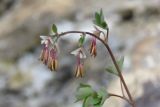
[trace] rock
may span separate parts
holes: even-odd
[[[146,81],[148,82],[144,83],[143,88],[143,93],[141,97],[140,95],[140,97],[136,99],[136,107],[145,107],[143,106],[148,107],[152,107],[150,106],[159,107],[160,105],[160,101],[159,103],[160,97],[160,90],[159,89],[160,87],[158,83],[159,79],[156,83],[150,82],[152,81]],[[129,107],[129,105],[124,106],[127,107]]]
[[[159,67],[155,67],[157,68],[152,69],[152,71],[147,69],[136,69],[135,71],[131,71],[131,72],[126,74],[124,73],[123,72],[124,78],[129,89],[131,93],[131,94],[136,102],[137,105],[138,103],[137,107],[143,107],[141,106],[146,104],[144,103],[150,100],[148,99],[152,99],[152,96],[148,96],[146,99],[145,96],[151,94],[152,92],[154,93],[153,96],[154,96],[160,91],[156,89],[159,87],[158,82],[159,84],[159,79],[158,79],[160,76],[159,71]],[[112,107],[117,107],[117,104],[120,107],[126,106],[124,105],[128,103],[118,98],[111,97],[110,99],[105,101],[104,107],[108,105],[110,105]],[[110,84],[112,86],[109,86],[108,91],[109,92],[115,93],[121,95],[122,95],[120,89],[119,79],[115,79],[117,80],[113,80]],[[143,88],[147,86],[145,85],[148,81],[149,82],[153,84],[155,86],[149,89],[150,91],[146,91],[149,90],[145,88]],[[154,106],[156,107],[160,107],[159,106],[159,105],[160,104],[155,101],[157,103],[152,102],[148,102],[148,104],[153,104],[157,105],[158,103],[158,106]],[[141,99],[142,102],[141,102],[138,100]],[[155,97],[158,98],[158,95]],[[127,107],[129,107],[128,105]]]
[[[144,39],[139,41],[135,46],[132,51],[132,58],[133,58],[132,62],[133,66],[132,66],[134,69],[139,68],[151,69],[156,67],[159,66],[160,66],[160,58],[159,54],[156,54],[160,52],[159,44],[160,42],[160,38],[156,36],[150,36],[149,38],[149,36],[145,38]]]
[[[4,14],[11,9],[13,8],[11,7],[14,7],[15,2],[16,4],[16,0],[1,0],[0,3],[0,17]]]
[[[54,23],[59,20],[63,17],[69,16],[73,12],[74,8],[68,8],[74,5],[74,1],[72,0],[62,1],[64,0],[56,0],[52,1],[50,0],[46,1],[40,0],[19,0],[21,1],[17,1],[16,5],[10,10],[6,13],[2,13],[6,15],[1,16],[0,23],[0,59],[7,60],[12,60],[19,57],[20,56],[25,52],[33,48],[40,43],[39,40],[39,35],[45,34],[47,35],[50,29],[50,26]],[[67,8],[67,13],[66,11]]]

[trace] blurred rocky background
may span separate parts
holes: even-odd
[[[86,74],[84,78],[80,79],[74,78],[74,68],[75,58],[71,55],[69,53],[76,48],[76,37],[70,36],[62,38],[59,43],[60,51],[59,57],[60,67],[57,73],[51,72],[38,60],[41,48],[39,36],[50,34],[50,28],[53,23],[57,24],[59,31],[76,30],[93,31],[92,22],[94,12],[102,8],[110,29],[109,43],[117,59],[124,54],[125,58],[123,74],[129,88],[136,101],[137,107],[160,107],[160,0],[116,0],[118,1],[110,0],[0,0],[0,107],[81,107],[81,103],[75,103],[75,91],[79,83],[83,82],[91,84],[95,89],[99,89],[99,87],[103,86],[111,92],[120,93],[119,79],[105,72],[105,68],[112,63],[109,56],[106,52],[105,47],[98,43],[98,56],[94,59],[88,56],[87,60],[85,60],[85,64]],[[114,98],[110,98],[105,102],[104,107],[129,107],[129,105],[124,101]],[[86,42],[86,46],[88,49],[88,45]]]

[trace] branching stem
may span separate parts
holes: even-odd
[[[127,94],[129,98],[130,104],[133,106],[131,107],[136,107],[131,95],[127,86],[124,79],[120,69],[113,54],[113,53],[110,48],[108,44],[109,43],[105,43],[107,42],[105,41],[99,37],[94,34],[89,32],[79,31],[66,31],[68,32],[64,32],[56,35],[60,37],[68,34],[77,34],[75,33],[86,34],[92,36],[96,38],[100,41],[101,41],[101,43],[105,46],[109,53],[115,67],[118,73],[120,79],[122,83]],[[107,31],[107,38],[109,33],[109,28]],[[112,96],[114,95],[115,96],[113,93]],[[116,96],[119,97],[121,96]]]
[[[132,104],[126,97],[115,94],[111,93],[109,93],[109,96],[112,97],[117,97],[122,99],[128,102],[128,103],[132,105]]]

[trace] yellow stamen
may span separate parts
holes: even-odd
[[[52,70],[56,71],[58,67],[58,61],[54,59],[53,61],[52,59],[52,68],[51,66]]]
[[[75,77],[83,77],[84,73],[83,67],[81,66],[77,66],[76,70]]]
[[[92,45],[94,44],[92,43],[90,48],[90,52],[91,56],[92,56],[96,57],[97,53],[96,50],[96,46]]]

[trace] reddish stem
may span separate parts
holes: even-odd
[[[122,99],[128,102],[128,103],[132,105],[132,104],[126,97],[115,94],[111,93],[109,93],[109,96],[112,97],[117,97]]]
[[[136,107],[132,97],[126,84],[120,69],[112,52],[109,46],[106,42],[106,41],[103,40],[99,37],[94,34],[89,32],[77,31],[66,31],[68,32],[64,32],[60,34],[58,34],[59,37],[67,34],[76,33],[87,34],[96,38],[100,41],[101,41],[108,51],[110,55],[114,65],[115,65],[116,69],[121,80],[123,84],[127,94],[131,103],[129,103],[133,106],[131,107]],[[107,31],[107,36],[108,38],[109,31]]]

